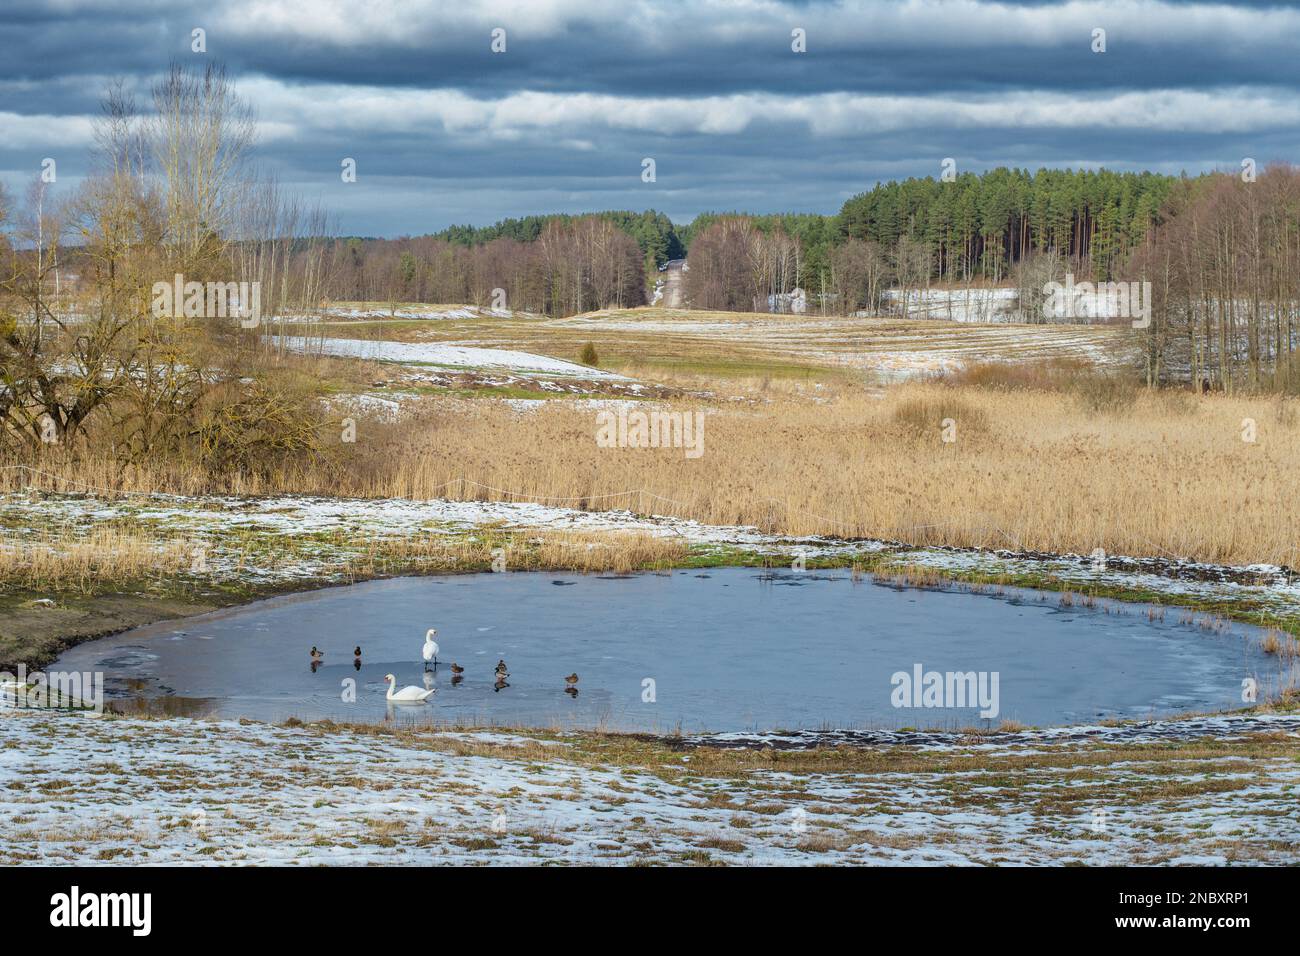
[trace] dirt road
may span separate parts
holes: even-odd
[[[665,282],[662,305],[667,308],[685,308],[685,259],[676,259],[666,262]]]

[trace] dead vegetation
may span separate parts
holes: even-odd
[[[317,579],[371,578],[400,573],[485,571],[499,561],[508,569],[624,573],[681,566],[689,552],[683,540],[630,532],[593,533],[563,532],[526,533],[492,529],[478,536],[433,532],[403,537],[344,535],[302,537],[280,536],[271,541],[255,535],[212,539],[154,529],[97,527],[81,535],[72,530],[0,543],[0,586],[35,592],[88,594],[132,582],[221,579],[240,576],[250,563],[263,575],[312,556],[318,564]]]
[[[679,401],[662,404],[664,410],[705,411],[704,454],[693,461],[673,448],[599,448],[595,410],[558,402],[524,413],[499,403],[441,400],[424,403],[416,420],[393,424],[362,421],[354,445],[339,445],[334,458],[314,464],[288,462],[270,473],[215,475],[194,464],[155,459],[125,468],[90,451],[76,456],[53,450],[33,462],[45,475],[14,469],[0,471],[0,488],[75,491],[268,494],[286,492],[380,498],[519,500],[590,510],[623,509],[679,516],[713,524],[745,524],[778,534],[821,534],[892,539],[919,545],[949,545],[1088,554],[1099,548],[1110,554],[1185,558],[1222,563],[1296,565],[1300,525],[1287,503],[1300,498],[1300,452],[1294,415],[1279,414],[1274,399],[1136,392],[1117,408],[1063,391],[914,384],[894,387],[883,398],[853,387],[802,389],[789,384],[766,390],[763,402]],[[1254,422],[1253,442],[1242,438],[1245,420]]]

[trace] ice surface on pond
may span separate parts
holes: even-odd
[[[276,719],[400,720],[686,732],[879,727],[961,728],[998,725],[1005,720],[1043,726],[1240,708],[1242,680],[1256,679],[1262,700],[1276,683],[1277,661],[1262,652],[1254,629],[1217,633],[1148,616],[1143,605],[1064,606],[1056,594],[1010,590],[1000,597],[985,593],[904,589],[853,582],[849,574],[723,569],[626,576],[511,572],[378,581],[281,598],[185,621],[161,623],[74,648],[57,663],[61,670],[105,670],[110,694],[166,699],[173,712]],[[977,706],[917,706],[919,696],[896,708],[897,673],[913,674],[917,665],[927,673],[997,674],[997,715],[983,720]],[[430,705],[392,707],[385,703],[383,677],[392,672],[399,683],[437,687]],[[426,678],[419,651],[427,628],[437,627],[441,666]],[[508,663],[507,686],[498,686],[493,669],[501,658]],[[313,644],[325,652],[324,662],[313,670],[308,655]],[[578,673],[577,694],[566,692],[565,675]],[[465,668],[462,680],[452,683],[452,662]],[[353,665],[356,644],[364,649],[361,666]],[[355,681],[355,702],[343,699]]]

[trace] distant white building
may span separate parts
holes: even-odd
[[[783,313],[803,314],[807,312],[807,297],[804,290],[797,287],[790,292],[767,296],[768,312]]]

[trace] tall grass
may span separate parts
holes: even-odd
[[[31,540],[0,540],[0,585],[31,587],[52,587],[88,590],[97,582],[105,579],[124,580],[140,580],[178,572],[188,568],[192,562],[193,542],[166,538],[151,534],[96,527],[85,537],[76,537],[72,531],[46,534]]]
[[[857,388],[819,393],[816,400],[780,390],[749,401],[671,404],[684,412],[707,407],[703,457],[690,460],[677,448],[598,448],[594,409],[558,403],[524,413],[499,403],[448,399],[428,402],[402,424],[360,423],[357,439],[332,461],[314,466],[289,466],[269,477],[216,476],[161,461],[126,470],[91,454],[78,461],[48,456],[38,464],[55,477],[0,471],[0,486],[76,490],[87,486],[122,491],[259,494],[291,492],[347,496],[536,501],[581,509],[620,509],[676,515],[709,523],[753,525],[774,533],[880,537],[927,545],[946,545],[1181,557],[1217,562],[1299,564],[1300,418],[1270,399],[1135,392],[1116,404],[1081,400],[1077,392],[922,384],[891,388],[882,399]],[[1244,418],[1256,421],[1256,442],[1242,441]],[[943,418],[954,419],[956,441],[942,441]]]
[[[242,551],[240,535],[205,545],[203,566],[195,566],[195,539],[172,536],[160,531],[95,528],[83,536],[69,528],[30,540],[0,542],[0,585],[38,590],[54,589],[90,592],[111,585],[188,575],[221,577],[255,563],[261,572],[273,572],[291,564],[311,564],[319,576],[368,577],[424,571],[480,571],[489,569],[498,557],[508,570],[560,570],[582,572],[627,572],[676,566],[684,560],[688,549],[682,540],[640,533],[599,534],[568,532],[527,533],[498,531],[477,538],[426,533],[405,537],[339,535],[335,541],[286,537],[262,545],[255,555]]]

